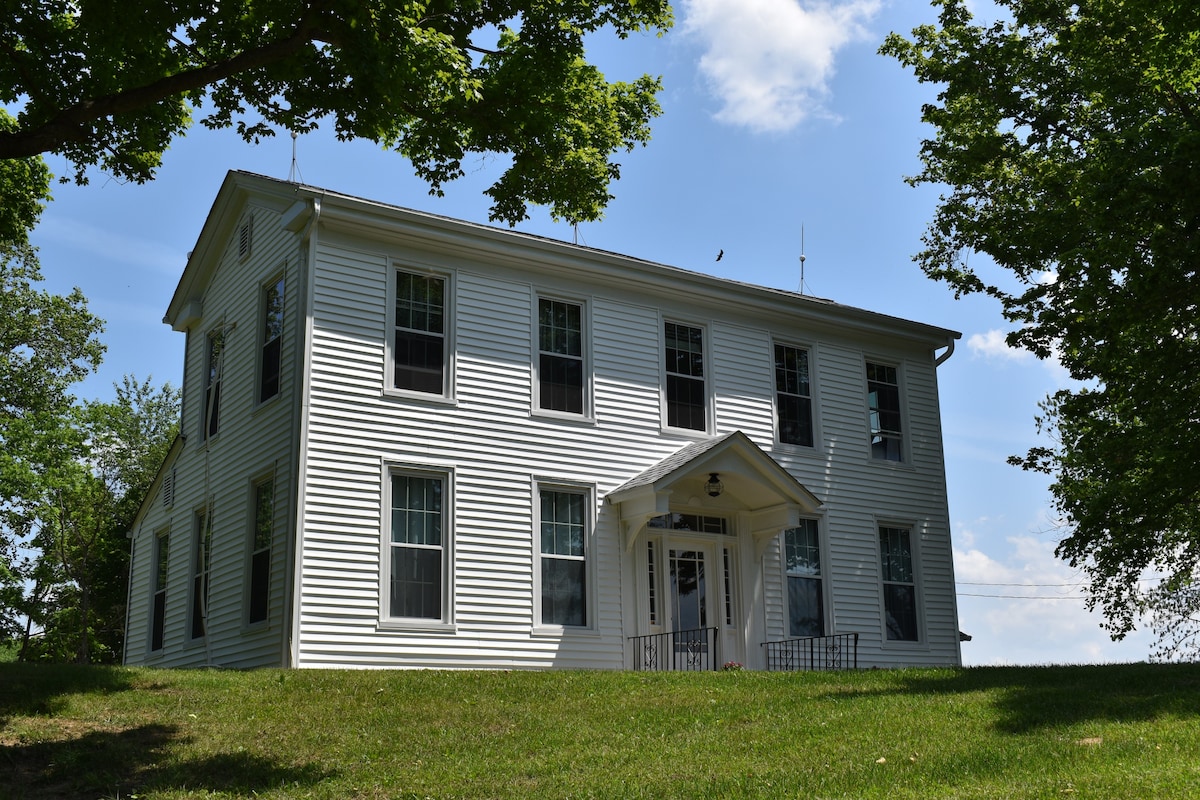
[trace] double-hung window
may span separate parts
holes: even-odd
[[[262,326],[260,332],[261,341],[258,401],[263,402],[276,396],[280,392],[282,341],[284,316],[284,279],[281,275],[262,288]]]
[[[817,521],[813,519],[803,519],[798,527],[787,529],[784,534],[785,554],[785,570],[787,578],[789,635],[793,637],[817,637],[825,635],[825,621],[822,565]]]
[[[211,516],[202,511],[195,514],[195,524],[192,559],[192,599],[190,613],[190,635],[192,639],[199,639],[205,636],[207,629],[207,621],[209,610],[209,577],[211,562],[212,532],[212,523]]]
[[[708,404],[705,384],[704,331],[700,328],[666,321],[664,327],[666,390],[666,425],[670,427],[703,431],[707,429],[706,409]]]
[[[903,440],[900,392],[897,367],[867,362],[866,367],[871,454],[874,459],[903,462]]]
[[[545,625],[584,626],[588,625],[586,556],[588,532],[587,492],[575,490],[542,488],[540,492],[540,569],[541,587],[540,622]]]
[[[808,350],[776,343],[774,349],[776,392],[777,435],[781,443],[807,446],[812,447],[814,442],[812,411],[812,400]]]
[[[439,276],[397,270],[395,274],[395,293],[392,386],[397,389],[440,395],[446,394],[447,341],[446,336],[446,278]]]
[[[154,578],[152,599],[150,651],[160,651],[164,645],[167,584],[169,563],[169,531],[162,531],[154,537]]]
[[[391,618],[437,620],[445,620],[445,584],[447,572],[447,477],[442,474],[395,472],[390,474],[390,516],[387,543],[387,564],[386,615]]]
[[[206,377],[202,432],[202,436],[206,439],[217,434],[219,429],[219,423],[224,352],[225,346],[225,328],[221,327],[209,332],[206,342]]]
[[[584,368],[583,309],[580,304],[545,298],[538,298],[538,408],[575,414],[584,414],[585,377]]]
[[[254,513],[250,533],[250,553],[249,576],[247,591],[247,622],[251,624],[267,620],[269,610],[271,558],[272,541],[274,526],[274,482],[269,479],[254,486]]]
[[[884,602],[886,637],[889,641],[919,641],[916,588],[910,532],[907,528],[880,526],[879,532],[881,568]]]

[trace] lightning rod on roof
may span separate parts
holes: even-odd
[[[292,145],[292,153],[291,166],[288,178],[288,182],[295,183],[304,181],[298,167],[297,152],[297,141],[298,137],[296,131],[291,131]]]
[[[804,240],[804,226],[802,222],[801,231],[801,245],[799,258],[800,264],[800,276],[799,293],[803,295],[804,291],[805,262],[806,260]]]

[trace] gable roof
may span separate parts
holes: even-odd
[[[619,508],[628,550],[652,518],[685,508],[716,513],[745,513],[752,537],[766,541],[784,528],[797,526],[801,515],[817,513],[823,503],[740,430],[731,433],[687,445],[610,492],[605,499]],[[723,485],[720,495],[713,499],[705,489],[706,480],[715,472]]]
[[[595,283],[675,297],[683,285],[694,302],[751,309],[757,317],[794,322],[800,317],[806,326],[836,331],[839,335],[859,334],[900,339],[933,350],[952,346],[960,332],[789,291],[759,286],[518,231],[468,222],[241,171],[228,172],[186,265],[163,321],[182,331],[194,320],[223,249],[248,202],[283,214],[291,231],[311,231],[319,220],[321,227],[342,227],[373,236],[382,236],[424,247],[463,253],[492,263],[513,265],[527,271],[559,274],[566,268]]]
[[[726,490],[738,498],[738,503],[750,510],[768,505],[768,497],[776,503],[791,503],[813,512],[822,505],[821,501],[741,431],[734,432],[687,445],[610,492],[607,497],[611,502],[620,503],[639,494],[678,491],[683,483],[701,475],[720,474]]]

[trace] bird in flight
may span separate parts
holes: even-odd
[[[723,257],[724,252],[722,248],[718,254],[715,261],[720,262]]]

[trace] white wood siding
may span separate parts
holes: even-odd
[[[188,334],[181,429],[186,440],[175,465],[175,504],[167,510],[156,500],[148,505],[134,535],[126,663],[171,666],[217,665],[230,667],[281,666],[286,622],[286,546],[295,496],[291,486],[294,472],[292,419],[297,356],[302,352],[299,265],[300,252],[294,236],[280,228],[278,209],[254,207],[243,210],[238,224],[254,214],[251,254],[246,260],[239,257],[236,236],[229,241],[203,300],[204,315]],[[268,621],[246,625],[249,558],[255,482],[270,477],[274,483],[274,528],[272,540]],[[260,286],[284,270],[284,335],[281,347],[280,395],[260,405],[258,399],[261,312]],[[208,635],[196,641],[189,636],[196,512],[211,511],[213,527],[210,568]],[[171,530],[164,648],[152,654],[149,649],[151,581],[153,577],[153,536],[165,526]],[[221,324],[227,326],[218,433],[205,445],[202,426],[207,364],[205,360],[208,331]]]
[[[298,666],[620,667],[624,664],[634,557],[623,553],[613,510],[601,501],[606,493],[691,441],[686,435],[664,433],[660,422],[662,318],[698,319],[695,304],[558,277],[541,278],[506,265],[475,262],[469,254],[441,255],[324,232],[319,248],[315,287],[309,458],[305,471],[303,551]],[[934,373],[930,351],[883,341],[838,341],[802,325],[763,327],[761,320],[713,307],[707,324],[717,431],[743,430],[825,502],[822,534],[828,537],[826,577],[835,632],[861,632],[863,664],[957,663],[957,645]],[[386,465],[453,472],[453,632],[411,631],[380,624],[382,501]],[[536,481],[581,481],[593,486],[598,503],[594,550],[597,607],[588,609],[595,629],[554,636],[534,629],[535,486]],[[455,392],[451,402],[391,396],[384,392],[388,271],[393,259],[447,271],[454,289]],[[588,299],[595,419],[565,420],[531,414],[533,310],[537,293],[560,291]],[[909,524],[919,545],[923,641],[905,646],[883,642],[877,528],[879,521]],[[775,448],[772,336],[813,346],[819,440],[814,448]],[[868,443],[864,363],[868,356],[901,366],[909,463],[896,465],[872,462]],[[763,596],[754,600],[770,637],[786,632],[782,559],[776,541],[753,568],[763,570]]]
[[[957,664],[959,650],[936,375],[930,341],[916,341],[912,328],[807,299],[751,306],[744,291],[689,290],[693,278],[647,278],[625,263],[621,280],[610,275],[611,257],[520,238],[504,240],[443,221],[425,220],[440,244],[381,206],[334,213],[332,198],[307,238],[282,226],[281,215],[299,189],[267,197],[227,209],[205,227],[224,235],[225,247],[189,269],[209,274],[201,319],[190,327],[184,388],[183,447],[177,451],[175,505],[145,504],[134,531],[127,662],[163,665],[522,668],[623,668],[641,609],[637,565],[644,560],[644,538],[628,553],[609,492],[706,434],[662,429],[663,319],[705,326],[712,433],[743,432],[820,499],[826,600],[832,633],[860,633],[860,665]],[[381,616],[386,491],[389,469],[433,471],[448,477],[450,626],[405,627]],[[539,548],[536,526],[538,483],[584,487],[595,501],[587,631],[535,626]],[[424,397],[388,390],[389,274],[396,266],[448,275],[451,397]],[[589,416],[567,418],[534,410],[535,308],[542,294],[584,303],[591,374]],[[742,529],[735,549],[747,663],[761,659],[760,638],[785,638],[787,606],[780,538],[753,542]],[[916,552],[920,642],[884,641],[878,525],[908,526]],[[777,340],[810,348],[816,442],[811,448],[775,444],[773,343]],[[274,474],[277,512],[268,625],[244,624],[253,481]],[[899,464],[874,461],[868,443],[865,361],[893,364],[899,369],[906,461]],[[260,285],[287,264],[281,396],[256,406]],[[213,509],[209,636],[192,643],[188,626],[196,510]],[[207,332],[220,323],[231,326],[222,388],[220,433],[206,445],[201,430]],[[171,537],[165,648],[148,654],[154,533],[169,526]],[[237,224],[254,212],[252,255],[237,255]],[[840,313],[858,321],[842,327]]]

